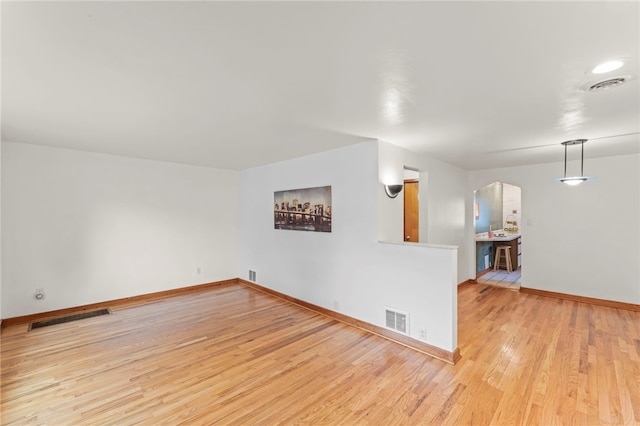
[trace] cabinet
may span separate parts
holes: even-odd
[[[520,265],[521,247],[520,236],[509,241],[493,241],[493,248],[494,262],[496,261],[495,256],[497,246],[509,246],[510,248],[511,262],[513,270],[516,270]],[[498,265],[498,269],[506,269],[506,263],[502,255],[501,261]]]

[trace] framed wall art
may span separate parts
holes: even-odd
[[[317,187],[280,191],[274,192],[274,229],[281,229],[320,232],[331,232],[332,224],[331,186]]]

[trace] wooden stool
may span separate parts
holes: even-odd
[[[507,272],[510,273],[512,272],[512,267],[510,250],[510,246],[496,246],[496,252],[494,262],[494,266],[493,270],[497,270],[501,255],[504,253],[506,259],[505,260]]]

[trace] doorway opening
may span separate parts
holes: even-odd
[[[474,210],[476,265],[476,281],[481,284],[486,284],[519,290],[521,283],[522,247],[520,230],[522,214],[521,209],[521,187],[501,182],[495,182],[474,191]]]
[[[419,227],[419,171],[405,166],[404,171],[404,192],[404,215],[403,238],[405,242],[420,242]]]

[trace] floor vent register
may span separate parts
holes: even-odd
[[[104,315],[109,315],[110,313],[109,309],[101,309],[99,310],[86,312],[75,314],[70,315],[62,317],[39,321],[31,323],[29,328],[30,330],[59,324],[94,317]]]

